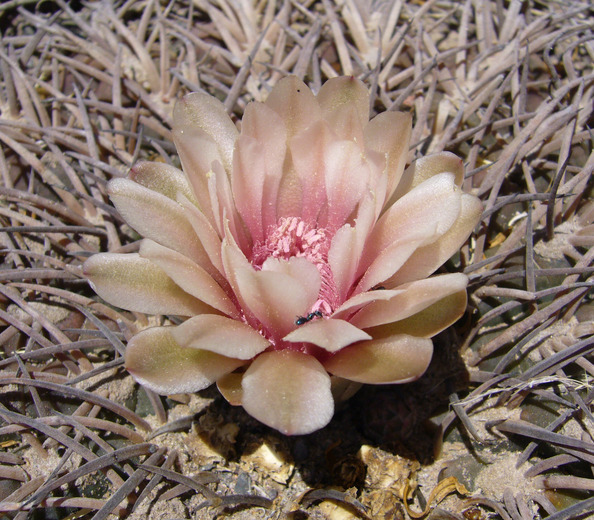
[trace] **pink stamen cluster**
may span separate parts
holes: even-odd
[[[277,228],[270,228],[265,242],[255,244],[252,253],[252,263],[256,268],[261,268],[266,259],[270,257],[287,260],[293,257],[304,257],[316,266],[320,274],[321,280],[321,287],[318,299],[312,308],[311,312],[319,311],[326,315],[330,314],[337,303],[336,289],[331,269],[328,263],[328,251],[330,247],[331,237],[327,230],[323,228],[318,228],[298,217],[284,217],[279,219]]]

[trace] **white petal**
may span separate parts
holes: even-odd
[[[243,377],[242,384],[243,391],[242,404],[248,413],[263,423],[287,435],[297,435],[310,433],[326,426],[333,416],[334,404],[331,392],[330,378],[320,363],[312,356],[288,350],[261,354],[250,366]]]
[[[243,373],[232,372],[223,376],[217,380],[217,387],[224,398],[233,406],[240,406],[242,402],[242,395],[243,393],[241,383],[242,383]]]
[[[362,201],[358,209],[358,214],[354,226],[346,224],[337,231],[332,240],[328,255],[328,262],[331,268],[337,289],[339,302],[345,300],[355,280],[362,252],[370,229],[374,222],[374,209],[375,201],[369,193]]]
[[[454,223],[460,212],[460,190],[454,185],[454,175],[445,173],[433,177],[417,187],[390,207],[377,223],[368,242],[365,253],[373,258],[391,244],[400,238],[410,234],[417,236],[416,230],[421,229],[435,230],[439,237],[446,232]]]
[[[213,217],[213,224],[220,236],[224,236],[224,227],[227,225],[240,244],[244,246],[248,243],[247,238],[244,232],[244,227],[240,220],[233,198],[233,194],[231,188],[230,179],[220,163],[221,162],[215,161],[207,182],[207,187],[210,198],[211,206]]]
[[[345,401],[351,398],[362,386],[363,384],[352,381],[336,376],[332,375],[331,378],[331,389],[334,400],[337,404]]]
[[[229,283],[241,308],[246,314],[246,318],[253,319],[253,315],[250,311],[248,306],[242,296],[237,279],[237,274],[243,270],[253,269],[251,265],[236,242],[227,225],[225,228],[225,236],[221,245],[221,258],[226,279]]]
[[[457,321],[464,313],[467,307],[467,292],[465,289],[447,296],[407,318],[371,329],[370,332],[373,336],[380,337],[384,337],[396,334],[406,334],[423,338],[431,338]]]
[[[185,157],[190,165],[198,165],[206,161],[206,167],[199,167],[197,172],[204,174],[210,169],[210,157],[219,158],[226,171],[231,172],[234,146],[238,135],[238,131],[228,115],[223,104],[213,96],[198,92],[185,95],[175,106],[173,116],[174,138],[183,163]],[[216,154],[205,153],[192,138],[209,137],[216,147]],[[188,170],[184,167],[184,171],[188,174]]]
[[[359,80],[353,77],[343,76],[326,81],[316,97],[322,110],[323,117],[330,125],[341,139],[355,139],[361,142],[363,135],[363,128],[369,120],[369,93],[367,87]]]
[[[222,285],[224,278],[223,274],[224,272],[221,256],[221,239],[217,232],[202,212],[186,197],[181,193],[177,201],[186,211],[185,215],[204,249],[205,254],[209,262],[200,263],[202,267]]]
[[[329,145],[334,138],[327,124],[323,121],[314,122],[307,130],[295,136],[289,143],[290,155],[297,180],[294,187],[295,198],[298,194],[301,204],[301,209],[300,213],[305,221],[312,221],[323,222],[327,221],[327,200],[325,180],[325,155]]]
[[[370,268],[381,273],[383,277],[369,274],[360,282],[358,290],[364,291],[376,284],[385,280],[394,274],[394,267],[399,268],[417,248],[433,242],[446,232],[455,222],[460,212],[461,193],[454,183],[454,175],[447,173],[434,176],[420,185],[400,199],[383,215],[374,228],[365,246],[359,270]],[[408,256],[403,257],[403,249]]]
[[[352,213],[358,204],[367,193],[370,179],[376,177],[377,166],[372,158],[363,155],[359,146],[351,141],[337,141],[329,145],[325,151],[323,168],[325,172],[325,181],[328,204],[328,212],[327,223],[323,223],[331,229],[336,229],[344,225],[347,219]]]
[[[345,319],[353,314],[358,310],[371,302],[389,300],[404,291],[396,289],[394,290],[376,289],[354,295],[346,301],[333,313],[332,317]]]
[[[422,244],[434,238],[436,234],[435,229],[425,228],[412,228],[406,231],[411,234],[409,234],[396,240],[388,247],[378,254],[361,279],[354,292],[356,293],[367,291],[380,284],[382,284],[401,268],[401,267]]]

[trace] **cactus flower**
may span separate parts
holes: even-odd
[[[109,303],[129,311],[182,317],[180,324],[147,328],[129,339],[124,364],[137,381],[161,395],[196,392],[216,382],[224,397],[263,423],[286,434],[306,434],[324,427],[332,418],[336,400],[347,398],[362,384],[407,383],[423,375],[434,352],[431,337],[457,320],[466,308],[467,277],[462,273],[432,274],[466,242],[483,208],[478,198],[462,192],[463,162],[448,152],[423,157],[405,169],[412,121],[406,113],[384,112],[369,120],[369,95],[363,83],[349,76],[328,80],[316,95],[295,76],[279,80],[264,103],[248,103],[238,131],[218,99],[202,93],[189,94],[178,102],[173,113],[173,135],[183,170],[161,163],[143,162],[133,167],[128,177],[109,181],[108,194],[124,220],[144,238],[137,254],[98,253],[85,262],[84,271],[98,295]]]

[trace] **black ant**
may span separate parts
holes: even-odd
[[[296,321],[295,322],[296,325],[302,325],[312,320],[317,317],[322,318],[323,316],[322,312],[318,310],[319,311],[312,312],[305,316],[298,317]]]

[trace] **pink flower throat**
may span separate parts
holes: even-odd
[[[328,316],[338,305],[336,287],[333,278],[332,271],[328,263],[328,255],[331,239],[330,233],[325,228],[317,228],[314,224],[308,223],[298,217],[284,217],[279,219],[276,227],[270,226],[265,242],[259,242],[254,245],[252,253],[252,264],[257,268],[261,268],[266,259],[270,257],[287,260],[293,257],[304,257],[318,268],[321,279],[321,286],[317,300],[310,312],[319,311]]]

